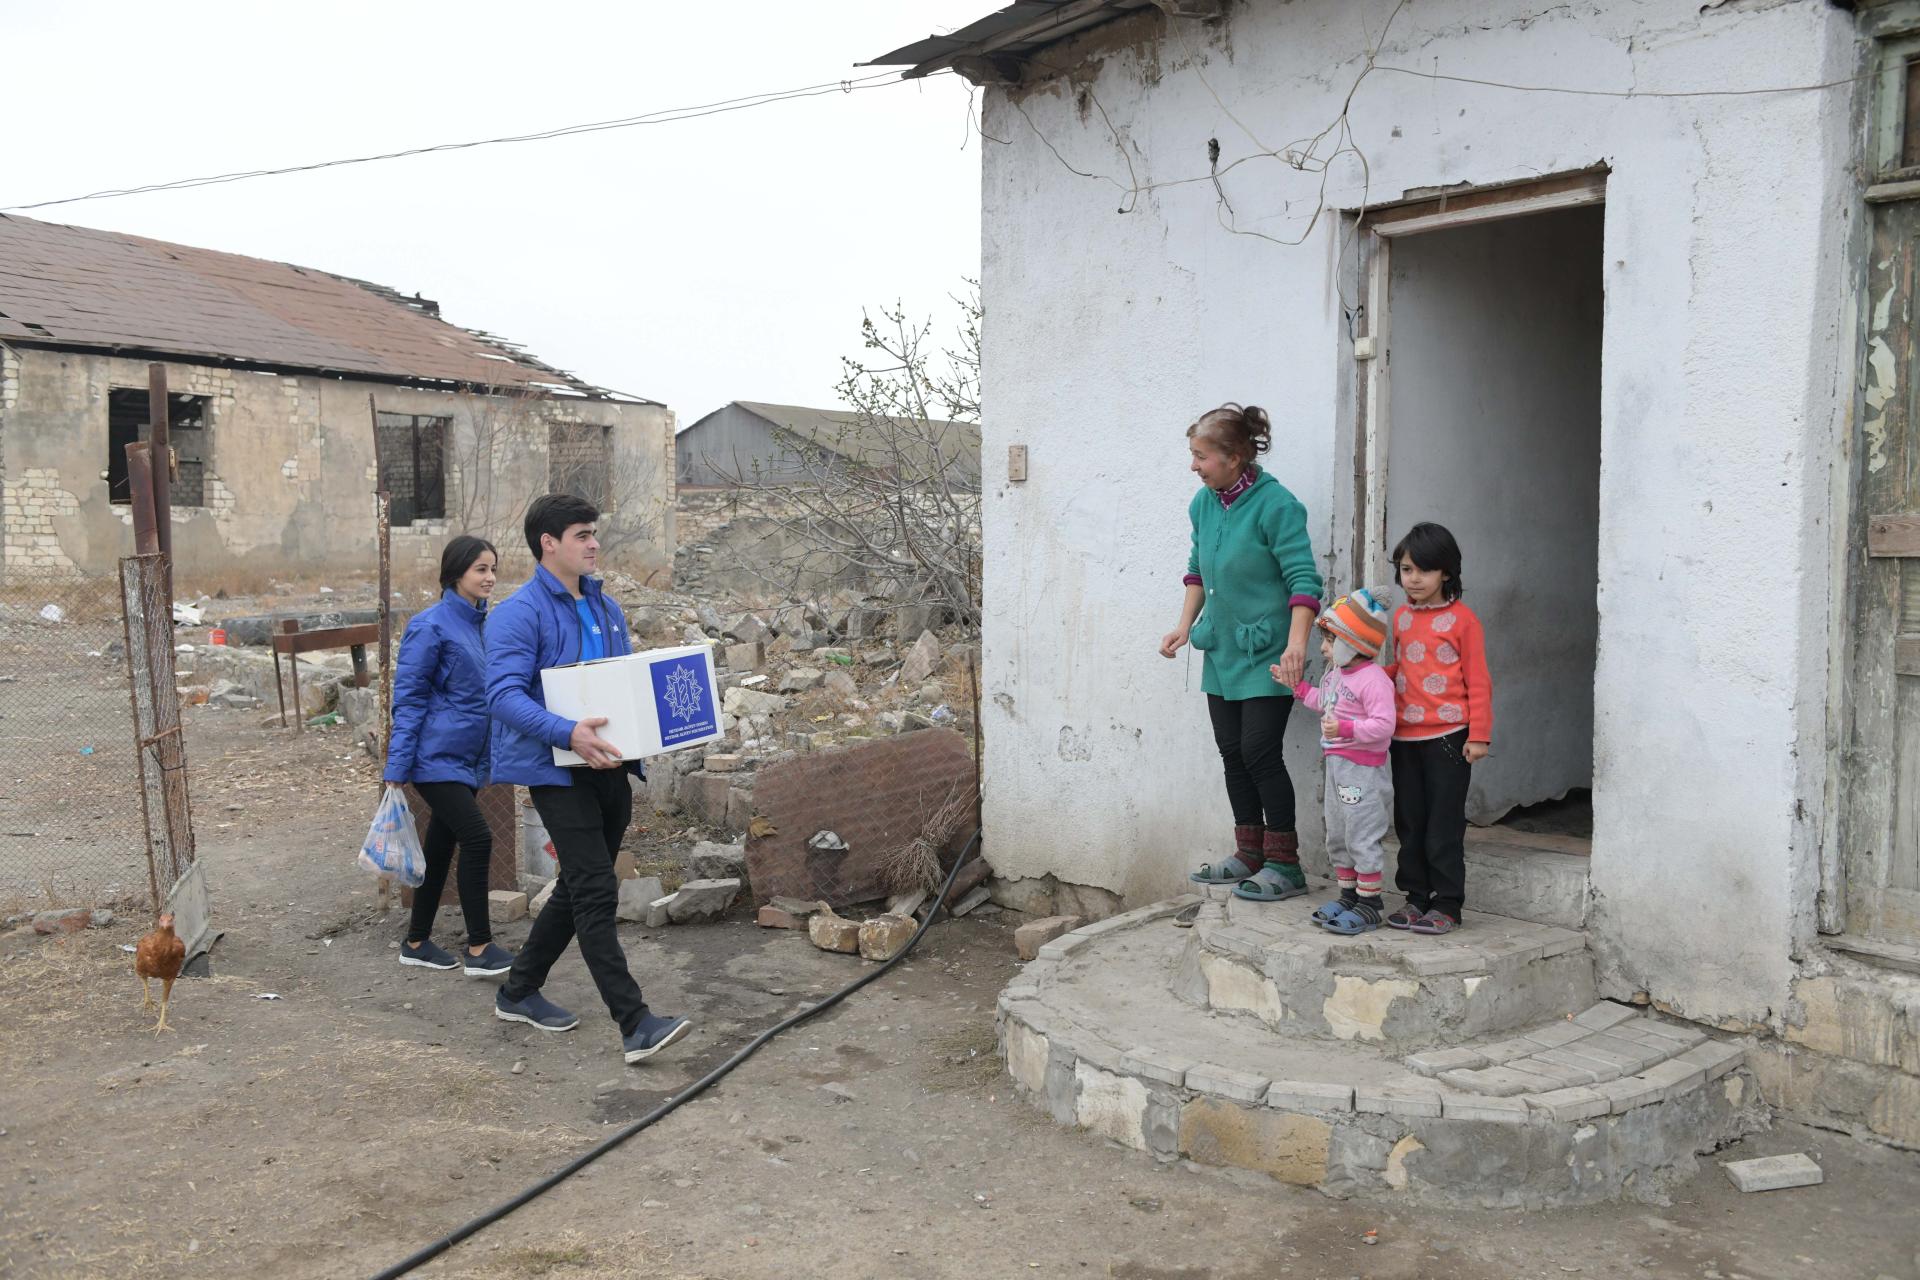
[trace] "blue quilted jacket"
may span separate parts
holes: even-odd
[[[487,613],[448,588],[440,601],[412,618],[402,638],[395,665],[393,688],[393,727],[384,775],[388,783],[459,782],[477,788],[486,783],[490,722],[487,706],[485,646],[482,639]]]

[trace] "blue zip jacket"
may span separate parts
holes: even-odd
[[[580,661],[581,629],[573,595],[542,565],[528,583],[492,611],[486,629],[486,701],[495,723],[491,773],[494,781],[529,786],[568,786],[574,781],[569,769],[553,763],[552,748],[568,748],[576,722],[546,710],[539,671]],[[619,605],[603,593],[599,579],[582,577],[581,594],[601,621],[606,658],[632,653],[626,623]],[[627,763],[628,771],[644,776],[637,761]]]
[[[393,725],[384,776],[388,783],[457,782],[477,788],[486,783],[490,725],[486,693],[486,658],[483,637],[486,609],[467,602],[455,589],[446,589],[439,603],[414,616],[405,630],[396,659],[393,689]]]

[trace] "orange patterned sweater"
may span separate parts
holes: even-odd
[[[1490,743],[1493,724],[1492,687],[1485,659],[1483,626],[1467,605],[1456,602],[1416,607],[1402,604],[1395,612],[1393,626],[1394,662],[1385,668],[1394,681],[1398,714],[1394,738],[1401,741],[1431,740],[1466,728],[1468,741]]]

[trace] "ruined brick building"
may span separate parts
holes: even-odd
[[[608,563],[642,573],[671,563],[674,530],[673,413],[664,405],[595,387],[498,338],[447,323],[435,302],[324,271],[84,228],[0,215],[0,583],[11,577],[108,573],[132,544],[124,446],[148,432],[148,364],[166,365],[174,452],[173,541],[181,569],[209,580],[227,574],[366,574],[375,565],[375,487],[393,494],[394,554],[399,572],[428,568],[448,535],[468,530],[491,534],[508,557],[526,500],[547,489],[576,491],[603,506]]]

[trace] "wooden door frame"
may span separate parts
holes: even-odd
[[[1857,679],[1864,651],[1861,614],[1874,561],[1912,553],[1901,526],[1877,531],[1867,481],[1864,441],[1868,422],[1878,412],[1869,401],[1869,365],[1875,344],[1873,261],[1881,207],[1920,199],[1920,166],[1902,166],[1908,60],[1920,55],[1920,0],[1889,0],[1862,6],[1855,21],[1860,43],[1859,71],[1869,88],[1856,99],[1856,136],[1862,188],[1853,221],[1851,283],[1858,299],[1852,318],[1854,393],[1847,435],[1841,442],[1842,465],[1835,466],[1832,625],[1829,630],[1828,735],[1832,744],[1823,796],[1827,811],[1821,824],[1815,923],[1830,947],[1853,950],[1850,931],[1863,925],[1849,909],[1853,893],[1849,865],[1861,816],[1852,793],[1849,760],[1859,722]],[[1902,666],[1897,638],[1893,667]],[[1903,655],[1920,662],[1920,653]]]

